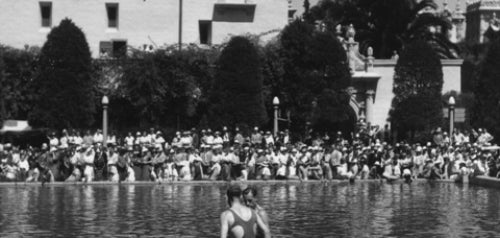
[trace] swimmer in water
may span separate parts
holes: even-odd
[[[221,214],[221,238],[231,237],[238,238],[255,238],[257,234],[257,228],[261,229],[264,233],[264,237],[269,238],[271,237],[270,231],[259,215],[257,215],[255,211],[245,205],[243,197],[243,191],[239,185],[232,185],[227,192],[227,197],[230,208]]]
[[[264,209],[259,205],[256,203],[257,192],[256,188],[254,186],[250,186],[243,190],[243,195],[245,202],[245,204],[253,210],[254,210],[256,214],[260,217],[266,226],[270,229],[268,216]],[[256,237],[258,238],[265,237],[264,234],[263,230],[259,229],[257,231]]]

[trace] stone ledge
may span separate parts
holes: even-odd
[[[43,186],[48,187],[71,186],[112,186],[121,185],[125,186],[132,185],[142,185],[147,186],[156,185],[160,186],[169,185],[221,185],[235,183],[258,184],[268,185],[279,184],[323,184],[321,183],[330,184],[349,184],[349,180],[332,180],[328,181],[310,180],[306,181],[294,180],[251,180],[247,181],[186,181],[164,182],[137,181],[135,182],[120,182],[120,183],[104,181],[98,181],[86,183],[82,182],[61,182],[45,183]],[[0,187],[31,187],[42,186],[40,182],[31,183],[19,182],[0,182]],[[406,182],[402,179],[396,181],[388,182],[384,180],[355,180],[354,184],[360,183],[364,184],[371,183],[402,184]],[[416,179],[411,182],[419,184],[424,183],[455,183],[451,180],[436,180]],[[498,184],[500,187],[500,179]]]
[[[492,188],[500,188],[500,179],[490,177],[486,176],[478,176],[473,178],[472,177],[469,181],[469,184],[471,184],[485,187]]]

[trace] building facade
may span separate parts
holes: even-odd
[[[368,123],[382,128],[386,124],[390,125],[389,118],[389,113],[392,106],[392,99],[394,98],[393,87],[395,68],[397,61],[397,57],[392,59],[375,59],[373,56],[373,49],[369,48],[366,52],[359,52],[359,43],[354,40],[355,30],[351,25],[348,32],[353,32],[343,37],[339,37],[346,49],[352,76],[351,87],[347,90],[351,96],[350,105],[357,116],[357,119],[362,119]],[[452,59],[450,60],[441,60],[443,75],[443,82],[442,94],[452,91],[461,92],[462,87],[461,76],[463,59]]]
[[[263,35],[274,35],[288,23],[288,5],[287,0],[0,0],[0,8],[2,12],[0,16],[0,43],[22,49],[25,45],[34,46],[42,46],[52,27],[56,26],[65,18],[69,18],[82,29],[87,38],[93,57],[97,57],[102,54],[118,54],[123,53],[126,47],[141,48],[157,47],[181,43],[209,44],[220,44],[227,40],[232,35],[250,34]]]
[[[489,30],[498,31],[498,21],[497,16],[500,16],[500,0],[476,0],[474,1],[468,1],[467,3],[466,20],[467,24],[466,41],[469,43],[483,43],[488,41],[487,36],[484,34]]]
[[[130,47],[141,49],[181,43],[209,45],[223,43],[233,35],[249,34],[260,35],[264,41],[275,36],[295,17],[303,14],[303,0],[0,0],[0,7],[3,11],[0,15],[0,43],[17,48],[23,48],[27,45],[32,46],[42,46],[50,30],[65,18],[70,18],[86,35],[93,57],[122,54]],[[383,126],[387,124],[393,96],[392,89],[396,59],[374,59],[370,52],[359,52],[353,34],[348,37],[342,37],[352,72],[351,102],[350,104],[357,116],[374,125]],[[453,90],[461,92],[461,68],[462,60],[442,60],[444,80],[443,93]],[[319,0],[310,0],[311,7]],[[459,18],[460,14],[450,15]],[[460,33],[454,36],[460,39]]]

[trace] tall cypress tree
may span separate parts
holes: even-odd
[[[391,119],[394,128],[398,131],[399,135],[403,135],[409,132],[413,133],[420,132],[427,132],[436,127],[441,125],[443,116],[442,111],[441,93],[443,84],[443,76],[441,62],[435,51],[424,41],[416,40],[406,46],[399,59],[395,68],[393,91],[395,95],[392,102]]]
[[[42,48],[39,61],[39,75],[35,80],[34,85],[37,96],[33,110],[29,116],[29,120],[32,125],[38,127],[60,128],[71,127],[81,128],[90,126],[94,120],[95,109],[94,86],[91,75],[92,68],[90,50],[84,34],[81,29],[74,24],[70,19],[63,19],[59,25],[51,30],[47,37],[47,40]]]
[[[256,48],[246,37],[236,36],[231,39],[223,50],[217,63],[216,75],[210,98],[210,115],[212,126],[233,125],[241,123],[249,126],[262,125],[267,121],[267,115],[263,101],[263,82],[258,53]]]
[[[481,70],[474,85],[475,103],[473,111],[473,118],[472,118],[474,126],[488,128],[496,139],[500,138],[500,82],[499,78],[500,72],[500,39],[497,39],[491,42],[484,60],[481,64]]]
[[[349,106],[349,97],[344,90],[349,86],[351,77],[348,65],[346,52],[333,33],[315,30],[314,25],[297,19],[285,27],[280,36],[281,50],[280,54],[284,69],[284,81],[280,86],[282,103],[291,113],[293,130],[301,130],[306,122],[311,122],[317,131],[329,131],[341,129],[347,132],[352,131],[354,123],[354,118],[352,114],[352,110]]]
[[[4,85],[4,84],[8,83],[4,81],[6,80],[5,73],[5,65],[3,59],[3,52],[0,48],[0,128],[2,127],[4,119],[5,121],[5,115],[7,114],[6,109],[6,100],[5,96],[9,93],[3,90],[9,90]]]

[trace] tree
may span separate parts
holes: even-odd
[[[451,28],[451,22],[449,16],[445,14],[437,13],[437,6],[433,0],[426,0],[422,1],[412,0],[322,0],[317,5],[312,8],[306,19],[311,23],[319,20],[326,24],[326,28],[330,31],[335,33],[337,25],[344,25],[353,24],[357,30],[356,39],[361,44],[361,52],[364,52],[370,45],[374,50],[374,56],[377,58],[387,58],[391,57],[394,51],[401,51],[403,46],[416,39],[421,39],[427,41],[438,53],[441,58],[458,58],[458,48],[448,40],[448,32]]]
[[[317,130],[322,131],[332,129],[349,120],[353,124],[351,110],[348,106],[349,98],[345,90],[350,84],[350,74],[348,66],[346,52],[333,33],[316,31],[313,25],[299,19],[292,22],[283,30],[280,37],[281,47],[281,54],[284,70],[283,83],[280,87],[280,96],[283,102],[283,107],[291,111],[293,125],[300,127],[308,122],[312,122]],[[344,127],[347,131],[350,127]],[[302,128],[293,128],[297,130]]]
[[[394,97],[392,103],[392,109],[390,115],[393,128],[398,131],[398,135],[404,135],[409,131],[414,137],[415,133],[421,132],[425,133],[436,127],[440,126],[442,122],[442,107],[441,94],[443,82],[443,75],[440,59],[431,47],[426,42],[417,40],[411,43],[405,47],[396,65],[393,88]]]
[[[239,124],[245,124],[249,126],[259,126],[267,122],[267,114],[264,105],[262,92],[263,88],[262,74],[259,56],[256,47],[245,37],[237,36],[231,38],[227,45],[222,51],[217,63],[216,76],[211,92],[210,103],[210,111],[209,118],[213,127],[219,127],[224,125],[233,126]]]
[[[94,83],[91,76],[92,70],[90,50],[84,34],[70,19],[63,19],[59,25],[51,30],[47,37],[47,40],[42,48],[39,61],[39,74],[34,83],[35,92],[37,96],[33,106],[33,110],[28,117],[31,125],[39,127],[61,128],[72,127],[81,128],[90,126],[93,122],[96,109],[94,91]]]
[[[19,120],[26,119],[28,113],[31,109],[31,104],[33,100],[33,93],[30,87],[32,80],[36,74],[36,62],[39,54],[39,50],[35,48],[27,48],[23,50],[13,49],[14,48],[0,46],[0,126],[1,124],[1,118],[8,119],[17,119]]]
[[[500,138],[500,81],[497,79],[500,74],[500,39],[496,39],[491,44],[484,60],[481,64],[481,68],[478,79],[474,86],[475,102],[473,113],[473,122],[475,126],[488,128],[489,130],[496,139]]]
[[[6,101],[6,96],[9,91],[9,89],[3,85],[7,83],[7,82],[5,78],[5,65],[3,59],[3,53],[4,52],[0,51],[0,125],[3,125],[3,121],[7,118]]]

